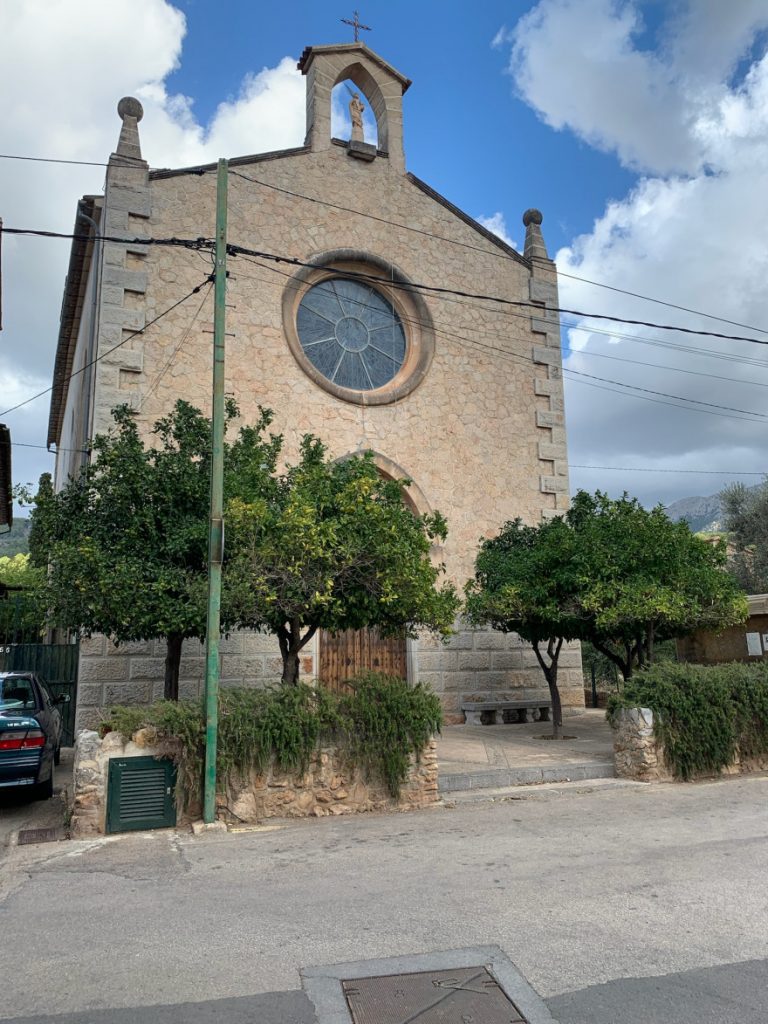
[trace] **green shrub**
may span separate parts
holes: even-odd
[[[716,772],[734,762],[737,752],[742,758],[768,755],[768,663],[744,664],[738,663],[710,666],[664,663],[651,667],[628,680],[620,693],[609,699],[608,717],[621,707],[648,707],[654,710],[655,735],[663,745],[668,765],[678,777],[687,780],[697,775]]]
[[[404,680],[371,673],[349,682],[350,693],[339,695],[320,687],[299,686],[268,689],[226,688],[220,693],[217,771],[220,789],[230,777],[247,775],[250,770],[265,771],[273,759],[278,769],[297,774],[306,771],[313,753],[324,743],[337,743],[349,751],[350,762],[372,778],[384,782],[395,799],[407,777],[411,754],[418,758],[432,734],[441,728],[441,708],[438,698],[423,685],[409,686]],[[200,794],[205,747],[205,711],[201,701],[161,701],[147,707],[115,706],[104,717],[101,732],[117,731],[127,738],[143,727],[155,730],[159,739],[179,739],[181,746],[178,768],[181,789],[194,799]]]

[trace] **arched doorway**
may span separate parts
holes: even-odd
[[[318,639],[318,678],[323,685],[336,692],[346,689],[346,680],[371,671],[408,679],[408,642],[405,635],[383,636],[377,628],[348,630],[334,634],[321,630]],[[431,512],[430,507],[422,491],[411,482],[403,491],[403,500],[415,515]],[[411,479],[409,474],[394,462],[373,451],[373,460],[381,476],[386,479],[395,480]]]

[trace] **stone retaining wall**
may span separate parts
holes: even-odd
[[[654,735],[654,712],[648,708],[618,709],[612,720],[614,739],[614,762],[617,776],[642,781],[672,781],[676,778],[666,761],[663,746]],[[731,775],[768,769],[768,757],[756,758],[742,758],[737,754],[734,762],[713,775]]]
[[[305,775],[294,775],[271,768],[262,775],[253,770],[247,778],[228,780],[225,791],[217,795],[217,818],[235,824],[251,824],[268,818],[342,815],[367,811],[403,811],[427,807],[438,801],[436,743],[432,740],[418,762],[413,762],[408,779],[402,788],[399,800],[393,800],[383,784],[366,779],[361,772],[350,765],[343,749],[324,747],[315,754]],[[102,740],[95,731],[82,731],[77,738],[74,765],[74,803],[72,829],[79,836],[98,834],[105,832],[107,779],[110,759],[137,756],[176,757],[179,749],[177,741],[158,742],[153,730],[143,729],[127,742],[119,733],[111,732]],[[182,825],[200,817],[200,804],[184,800],[184,794],[180,794],[177,824]]]

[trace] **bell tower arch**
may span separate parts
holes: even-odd
[[[307,117],[307,131],[305,143],[315,153],[331,148],[331,95],[334,87],[339,81],[351,80],[368,98],[377,126],[379,151],[388,158],[390,167],[401,172],[405,169],[403,142],[402,96],[412,82],[363,44],[358,43],[306,47],[297,66],[307,79],[306,103]]]

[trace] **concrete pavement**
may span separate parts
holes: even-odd
[[[501,945],[563,1024],[636,1024],[670,1020],[677,1024],[766,1024],[768,980],[768,836],[766,775],[684,786],[662,785],[604,790],[552,799],[473,805],[393,816],[368,816],[293,823],[273,831],[203,837],[171,832],[8,850],[0,874],[4,982],[0,1018],[28,1024],[58,1014],[57,1024],[124,1024],[128,1019],[152,1022],[257,1021],[261,1024],[311,1024],[312,1015],[298,987],[300,967],[483,944]]]
[[[563,725],[563,738],[557,741],[551,740],[552,724],[545,722],[480,726],[446,726],[437,742],[440,792],[446,794],[465,790],[613,777],[613,735],[603,710],[591,709],[572,711],[565,709]]]

